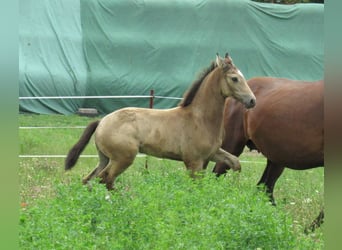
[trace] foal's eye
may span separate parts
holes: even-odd
[[[234,83],[238,82],[238,78],[237,77],[233,77],[231,78]]]

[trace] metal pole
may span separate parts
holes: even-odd
[[[151,108],[153,108],[154,100],[154,90],[152,90],[154,89],[150,90],[150,97],[151,95],[150,99],[150,103],[149,108],[153,109]]]
[[[152,88],[150,91],[150,99],[149,108],[152,109],[153,109],[154,101],[154,91]],[[145,169],[148,169],[148,154],[145,159]]]

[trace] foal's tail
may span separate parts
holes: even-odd
[[[79,140],[70,150],[65,160],[65,170],[68,170],[72,168],[76,163],[80,155],[88,143],[92,135],[95,131],[100,121],[98,120],[89,124],[84,131]]]

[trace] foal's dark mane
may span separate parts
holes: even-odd
[[[216,64],[215,62],[211,62],[210,66],[209,66],[201,71],[198,76],[196,80],[192,83],[191,87],[186,91],[183,97],[183,99],[179,104],[180,107],[185,107],[191,104],[194,98],[204,79],[211,71],[216,68]]]

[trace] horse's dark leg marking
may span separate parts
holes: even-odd
[[[320,227],[321,223],[322,225],[324,221],[324,210],[322,209],[316,219],[311,223],[309,227],[305,228],[304,232],[307,234],[310,232],[308,231],[314,232],[316,228]]]
[[[259,185],[264,184],[266,187],[266,191],[273,205],[276,205],[275,200],[273,196],[273,192],[275,184],[278,178],[279,178],[283,171],[285,167],[284,166],[280,166],[276,164],[275,164],[269,160],[267,160],[267,164],[262,176],[257,185]]]

